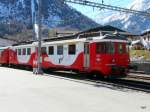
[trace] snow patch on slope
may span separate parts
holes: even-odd
[[[116,13],[116,12],[114,13],[108,17],[104,18],[103,22],[105,23],[103,24],[108,24],[122,29],[133,33],[138,34],[142,33],[144,29],[145,30],[148,29],[150,25],[150,17],[147,17],[139,16],[135,14],[120,13]],[[130,9],[134,10],[145,11],[150,12],[150,0],[135,0],[127,7]]]

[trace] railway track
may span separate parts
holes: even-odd
[[[116,89],[124,91],[125,89],[128,90],[142,91],[143,92],[150,93],[150,82],[139,81],[135,80],[131,80],[131,79],[129,80],[125,78],[119,79],[115,79],[109,80],[111,79],[106,79],[100,80],[95,78],[91,79],[90,79],[85,76],[80,75],[82,74],[73,74],[73,75],[70,73],[56,72],[52,72],[50,76],[59,78],[72,81],[91,85],[98,87],[106,87],[116,90],[118,90]]]
[[[141,91],[145,92],[150,93],[150,83],[141,81],[134,80],[120,79],[117,79],[109,81],[116,84],[117,84],[125,88],[131,89],[139,91]]]
[[[127,78],[140,79],[148,81],[150,81],[150,76],[140,75],[128,75]]]

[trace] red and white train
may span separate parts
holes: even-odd
[[[84,34],[82,35],[78,34],[80,35],[75,35],[68,37],[53,38],[51,39],[43,40],[42,44],[41,57],[41,65],[43,69],[57,69],[72,70],[83,73],[88,73],[95,74],[100,76],[107,77],[114,76],[119,77],[124,74],[128,74],[128,67],[130,62],[129,55],[128,41],[127,40],[122,38],[120,35],[110,34],[94,36]],[[0,64],[3,65],[14,65],[14,66],[18,65],[27,66],[33,68],[37,67],[37,47],[38,43],[36,42],[31,42],[29,43],[21,44],[5,47],[1,47],[0,50]]]

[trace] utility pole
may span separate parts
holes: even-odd
[[[36,74],[43,74],[43,72],[41,66],[41,60],[42,62],[41,57],[41,4],[42,0],[35,0],[33,1],[34,5],[33,5],[35,10],[34,11],[34,17],[35,15],[34,20],[34,26],[35,36],[36,40],[35,38],[36,42],[37,40],[38,46],[36,51],[37,53],[36,52],[37,56],[37,67],[35,68],[33,68],[33,73]]]
[[[38,39],[38,67],[37,74],[43,74],[43,72],[41,66],[41,60],[42,62],[41,55],[41,4],[42,0],[38,0],[39,4],[38,3],[39,7],[38,10],[39,8],[38,13],[38,22],[39,26]]]

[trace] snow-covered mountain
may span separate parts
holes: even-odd
[[[63,4],[62,0],[42,0],[42,23],[47,26],[52,27],[66,27],[80,29],[85,29],[90,27],[94,27],[99,25],[87,17],[83,15],[79,12],[72,8],[66,4]],[[24,26],[29,25],[31,25],[32,19],[32,13],[31,8],[32,4],[31,1],[33,0],[0,0],[0,26],[2,26],[1,23],[2,25],[7,27],[8,24],[18,25],[20,27],[16,30],[18,30]],[[5,29],[4,28],[0,28],[0,29],[4,30],[5,32]]]
[[[143,31],[150,28],[150,17],[147,17],[139,16],[135,14],[119,13],[121,12],[116,13],[116,12],[111,15],[107,17],[103,20],[105,24],[108,24],[122,29],[136,34],[142,33]],[[127,8],[134,10],[145,11],[150,12],[150,0],[134,0],[133,3],[130,4]]]

